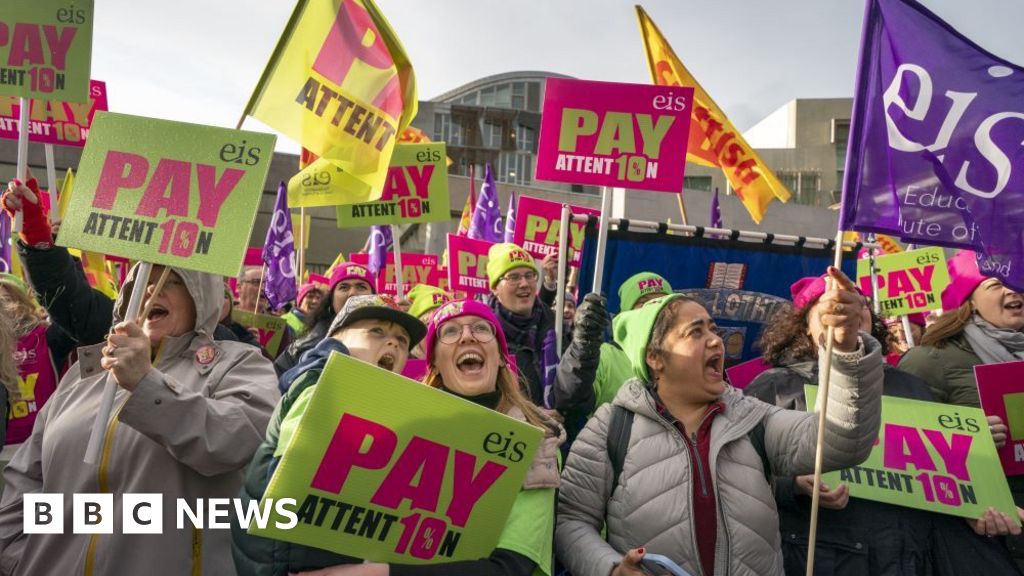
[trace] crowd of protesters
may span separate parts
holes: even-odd
[[[1024,297],[979,272],[973,253],[962,252],[948,262],[952,281],[942,296],[943,312],[929,327],[918,317],[910,348],[900,326],[886,326],[851,280],[834,268],[792,284],[792,306],[769,323],[760,342],[763,360],[772,366],[741,392],[725,379],[725,345],[705,305],[678,293],[655,271],[639,273],[617,287],[621,308],[612,317],[602,294],[568,294],[562,310],[555,310],[557,254],[538,264],[524,248],[507,242],[491,246],[487,267],[489,297],[459,300],[439,287],[418,286],[400,303],[377,293],[373,275],[362,265],[344,261],[331,268],[326,285],[304,284],[288,310],[269,310],[259,267],[243,270],[235,293],[221,277],[174,267],[158,291],[162,267],[156,266],[145,289],[145,317],[126,317],[127,299],[139,277],[135,266],[114,301],[91,287],[75,257],[58,245],[35,180],[9,183],[2,209],[24,214],[17,248],[26,276],[0,275],[0,395],[6,416],[5,443],[10,449],[0,509],[0,574],[6,574],[477,575],[645,575],[644,555],[663,554],[692,575],[803,575],[806,562],[818,421],[803,392],[828,365],[832,384],[823,434],[824,469],[833,471],[863,463],[879,435],[882,395],[979,407],[973,366],[1024,359]],[[431,565],[383,564],[250,534],[235,523],[231,531],[178,529],[172,514],[163,516],[163,534],[37,534],[24,531],[24,498],[32,493],[161,493],[169,510],[177,497],[261,499],[332,354],[343,354],[406,376],[412,360],[424,361],[423,384],[537,427],[544,435],[494,549],[482,558]],[[821,484],[816,574],[948,575],[1017,574],[1019,523],[994,509],[972,520],[850,497],[848,486]],[[233,319],[232,308],[285,316],[287,333],[276,355],[263,348],[256,333]],[[113,413],[105,431],[98,465],[86,465],[82,460],[107,377],[118,384]],[[1006,442],[1007,424],[991,416],[987,422],[996,445]],[[558,351],[554,327],[556,315],[563,314],[565,341]],[[1014,499],[1024,501],[1021,483],[1009,478]],[[826,333],[832,333],[833,357],[825,358]],[[115,497],[115,518],[122,516],[121,499]]]

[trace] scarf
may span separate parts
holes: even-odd
[[[1024,360],[1024,332],[998,328],[994,326],[975,314],[964,328],[964,334],[971,347],[981,360],[983,364],[990,364]]]
[[[489,299],[490,307],[495,310],[502,321],[502,327],[509,345],[514,355],[518,349],[528,348],[536,352],[541,348],[542,342],[538,342],[538,330],[543,320],[544,309],[542,304],[536,300],[529,316],[523,316],[513,313],[498,302],[495,296],[491,295]]]
[[[441,389],[450,394],[469,401],[486,408],[496,411],[501,399],[501,390],[496,390],[473,396],[467,396],[453,391],[442,385]]]

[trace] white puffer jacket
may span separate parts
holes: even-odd
[[[691,469],[685,441],[673,425],[657,414],[653,396],[641,380],[633,379],[623,386],[613,403],[635,413],[630,439],[618,486],[613,487],[613,473],[606,442],[612,406],[602,406],[574,443],[562,477],[556,529],[556,553],[574,575],[607,576],[628,549],[643,546],[647,552],[666,555],[693,575],[702,575],[691,513]],[[765,477],[762,462],[748,435],[763,420],[766,453],[774,474],[790,476],[813,473],[817,427],[817,414],[784,410],[749,397],[730,387],[721,398],[726,407],[712,422],[709,460],[718,510],[715,573],[736,576],[783,575],[778,516],[772,490]],[[868,455],[879,430],[883,373],[880,345],[869,336],[862,333],[863,349],[851,354],[834,354],[824,449],[824,469],[833,470],[860,464]],[[600,532],[607,519],[607,542]]]

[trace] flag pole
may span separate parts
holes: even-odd
[[[44,145],[48,186],[48,193],[50,200],[51,220],[58,222],[60,221],[58,206],[58,185],[56,181],[56,176],[53,144],[47,143]]]
[[[17,148],[17,152],[16,177],[24,184],[28,178],[27,172],[28,152],[29,120],[29,115],[30,99],[21,96],[19,101],[20,105],[19,114],[19,132]],[[14,220],[12,224],[12,232],[16,234],[21,232],[23,227],[23,210],[18,210],[15,214]]]
[[[598,240],[594,271],[594,276],[592,292],[599,294],[601,293],[605,253],[607,245],[608,227],[608,223],[610,208],[610,201],[612,190],[610,187],[602,187],[602,207],[599,221]],[[615,188],[625,193],[624,189],[620,188]]]
[[[682,223],[684,225],[688,225],[688,220],[682,192],[677,195],[677,199],[681,217]]]
[[[390,224],[393,239],[392,246],[394,257],[394,275],[396,283],[396,300],[401,301],[404,297],[404,290],[402,274],[401,248],[400,243],[400,232],[396,224]]]
[[[563,204],[561,211],[561,227],[559,233],[558,256],[558,268],[555,309],[556,351],[559,358],[562,358],[562,344],[564,340],[564,309],[566,286],[566,264],[568,241],[568,231],[570,226],[571,210],[569,204]]]
[[[297,289],[301,288],[303,281],[303,277],[305,273],[305,246],[306,234],[307,232],[305,228],[305,208],[303,205],[300,209],[299,238],[299,251],[298,272],[296,276]],[[299,304],[297,301],[296,306]]]
[[[903,314],[901,317],[901,322],[904,332],[906,341],[909,349],[915,347],[916,344],[911,331],[911,325],[909,319],[909,315]],[[907,252],[914,250],[917,246],[911,242],[907,247]]]
[[[816,443],[815,462],[812,490],[812,496],[806,576],[814,576],[814,563],[819,513],[820,491],[823,462],[824,438],[829,395],[831,370],[835,328],[829,325],[826,332],[826,346],[824,364],[819,375],[819,386],[817,403],[820,407],[818,418],[818,426]],[[841,270],[843,244],[843,234],[841,230],[837,232],[833,266],[837,269]],[[828,283],[830,288],[834,282],[830,277]]]
[[[256,297],[253,312],[254,316],[258,314],[258,306],[259,300],[262,295],[262,290],[264,281],[264,277],[266,273],[266,262],[264,262],[261,268],[261,274]]]
[[[118,385],[110,372],[105,377],[101,399],[85,453],[84,460],[86,464],[95,465],[99,463],[105,433],[112,410]],[[139,267],[124,319],[136,320],[144,298],[153,264],[146,262],[142,262]],[[170,269],[165,267],[165,271]]]

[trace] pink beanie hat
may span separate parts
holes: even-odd
[[[489,306],[474,300],[457,300],[445,304],[438,308],[427,324],[427,333],[424,345],[428,365],[432,365],[434,357],[434,346],[437,341],[437,333],[441,325],[452,319],[464,316],[477,316],[491,324],[495,331],[500,353],[510,367],[515,367],[513,358],[509,353],[507,342],[499,321]]]
[[[824,275],[819,277],[805,277],[792,284],[790,288],[792,300],[796,309],[801,310],[817,301],[826,292],[826,283]]]
[[[978,267],[976,253],[968,250],[959,250],[947,263],[951,283],[943,291],[941,297],[943,311],[949,312],[957,309],[967,301],[977,286],[988,277],[982,275]]]
[[[345,280],[354,279],[358,279],[363,280],[368,283],[373,293],[376,293],[376,284],[375,279],[368,269],[362,265],[350,262],[344,262],[337,265],[333,270],[330,277],[330,288],[327,292],[332,293],[336,285]]]

